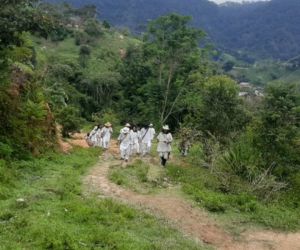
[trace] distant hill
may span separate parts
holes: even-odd
[[[286,60],[296,56],[300,54],[300,0],[273,0],[269,2],[262,2],[247,4],[224,4],[219,6],[207,0],[112,0],[67,0],[67,2],[76,6],[80,6],[86,4],[92,4],[96,5],[100,13],[100,17],[119,27],[128,27],[137,32],[143,31],[147,22],[160,16],[172,12],[176,12],[185,15],[193,16],[195,26],[205,29],[215,44],[221,49],[237,55],[250,55],[254,57],[265,58],[272,58]],[[63,2],[58,0],[48,0],[48,2]]]

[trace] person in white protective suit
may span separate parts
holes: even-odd
[[[91,145],[95,147],[96,146],[97,146],[102,142],[99,142],[99,136],[98,136],[101,129],[101,125],[97,125],[99,126],[95,126],[91,132],[89,134],[89,138],[88,138],[90,142]]]
[[[120,134],[122,134],[124,129],[127,128],[129,128],[129,131],[131,131],[131,125],[129,123],[125,123],[127,124],[120,130]]]
[[[127,162],[128,162],[130,155],[131,137],[130,129],[127,127],[123,127],[125,128],[121,129],[120,134],[118,138],[118,141],[120,145],[120,149],[121,159],[126,161]]]
[[[151,139],[148,145],[148,153],[149,153],[151,152],[152,142],[155,136],[156,132],[154,128],[152,122],[149,126],[150,139]]]
[[[164,166],[166,165],[167,160],[169,160],[170,154],[172,150],[171,145],[171,144],[173,140],[171,133],[169,132],[170,130],[168,125],[164,125],[162,130],[157,137],[158,142],[157,151],[161,160],[161,165]]]
[[[132,127],[134,128],[130,131],[131,135],[131,147],[130,151],[131,155],[135,155],[140,153],[139,135],[138,131],[136,127]]]
[[[140,140],[141,152],[142,156],[146,156],[145,155],[150,153],[152,137],[152,135],[150,131],[150,127],[146,126],[142,128],[140,134]]]
[[[104,149],[108,149],[109,147],[110,139],[111,141],[111,136],[113,132],[112,125],[111,123],[107,122],[104,126],[101,131],[102,145],[102,146]]]

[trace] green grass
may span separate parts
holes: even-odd
[[[110,171],[109,177],[111,181],[119,185],[123,186],[132,190],[139,193],[144,194],[156,193],[156,192],[160,191],[168,186],[166,179],[165,172],[161,167],[155,165],[151,165],[147,164],[140,160],[136,160],[125,168],[119,165],[114,166]]]
[[[267,229],[274,229],[286,231],[300,230],[300,213],[299,204],[294,202],[288,202],[287,194],[283,193],[278,200],[266,203],[248,192],[246,187],[241,186],[244,182],[239,182],[235,183],[237,190],[234,192],[228,192],[224,190],[218,179],[209,169],[202,167],[201,159],[196,160],[193,149],[190,154],[187,158],[180,159],[178,154],[174,152],[173,157],[173,161],[169,163],[166,169],[162,169],[155,160],[152,160],[154,164],[148,164],[139,160],[134,162],[125,168],[116,165],[110,172],[110,179],[117,184],[130,189],[136,192],[145,194],[161,192],[168,192],[167,186],[181,187],[181,190],[175,189],[176,195],[180,195],[201,207],[207,210],[221,223],[227,228],[234,232],[243,230],[243,228],[256,227],[261,227]],[[151,175],[156,176],[151,179]]]
[[[181,183],[183,192],[200,206],[206,208],[207,210],[216,214],[219,220],[224,222],[225,226],[232,227],[232,223],[235,223],[235,228],[239,225],[254,225],[272,229],[278,229],[287,231],[300,230],[300,209],[290,207],[283,201],[276,201],[269,203],[265,203],[259,200],[255,196],[245,193],[238,193],[234,194],[222,192],[220,184],[214,175],[207,169],[196,166],[190,166],[184,167],[170,164],[167,169],[167,175],[172,181]]]
[[[279,82],[290,83],[297,84],[299,87],[300,81],[300,70],[298,69],[290,72],[288,72],[280,77],[278,80],[274,81],[275,82]]]
[[[0,183],[1,190],[0,201],[0,249],[136,249],[202,249],[205,248],[184,237],[175,230],[169,227],[166,222],[127,206],[120,204],[108,199],[101,199],[94,197],[87,197],[82,195],[81,178],[91,166],[95,164],[100,152],[95,149],[77,149],[69,155],[55,154],[50,154],[41,158],[7,164],[0,160]]]
[[[120,33],[116,32],[105,32],[102,36],[98,38],[90,45],[91,49],[91,56],[88,62],[87,66],[84,70],[84,74],[90,77],[97,77],[103,73],[116,70],[116,68],[121,61],[120,50],[122,49],[126,50],[126,49],[130,44],[135,45],[141,44],[139,40],[125,36],[122,40],[120,37]],[[39,63],[39,67],[43,68],[49,62],[65,64],[70,63],[78,63],[80,46],[76,46],[74,37],[69,37],[62,41],[58,42],[53,42],[48,40],[32,37],[34,41],[35,46],[37,50],[37,59]]]

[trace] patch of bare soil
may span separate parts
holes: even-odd
[[[85,138],[85,134],[81,133],[77,133],[70,136],[72,137],[65,141],[60,138],[58,140],[59,145],[62,152],[66,153],[70,152],[73,148],[75,146],[81,147],[84,148],[89,148],[89,146],[86,141]]]
[[[62,140],[60,137],[58,140],[59,147],[61,151],[61,152],[66,153],[67,153],[72,150],[73,146],[72,148],[72,144],[71,146],[70,143],[67,142]]]
[[[103,156],[103,161],[99,162],[84,179],[84,183],[87,193],[98,193],[102,196],[113,198],[128,204],[133,205],[154,214],[165,218],[183,233],[194,238],[195,240],[199,240],[211,245],[217,249],[228,250],[285,250],[300,250],[300,233],[290,234],[277,233],[269,231],[253,232],[245,232],[237,240],[217,224],[206,212],[202,211],[198,208],[193,207],[190,203],[180,198],[170,195],[155,194],[148,195],[138,194],[132,191],[123,188],[111,182],[108,178],[109,168],[121,163],[115,159],[119,157],[117,143],[113,142],[109,151],[106,151]]]

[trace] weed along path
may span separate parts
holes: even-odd
[[[246,232],[238,237],[234,237],[219,226],[216,221],[209,216],[209,214],[197,208],[193,207],[191,203],[175,195],[169,194],[139,194],[124,188],[110,181],[108,177],[110,168],[120,164],[117,146],[114,141],[111,149],[104,153],[99,162],[89,173],[84,179],[85,188],[87,193],[97,193],[102,197],[106,197],[113,198],[128,204],[132,205],[156,215],[164,218],[181,231],[182,233],[191,237],[198,241],[206,243],[217,249],[226,250],[263,250],[267,249],[284,250],[300,250],[300,233],[290,234],[277,233],[272,231]]]

